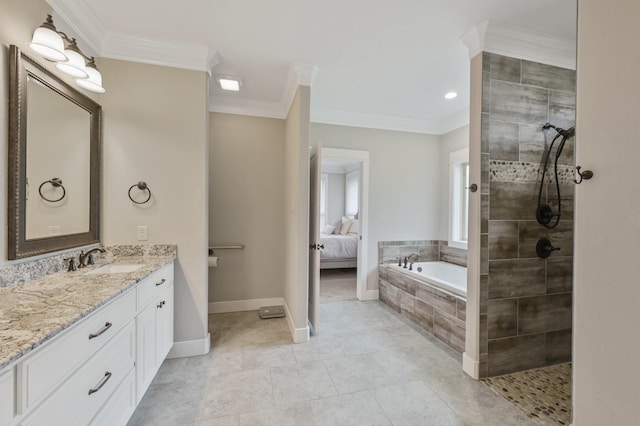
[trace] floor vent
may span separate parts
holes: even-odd
[[[285,314],[283,306],[269,306],[260,308],[259,313],[260,318],[263,319],[278,318],[285,317]]]

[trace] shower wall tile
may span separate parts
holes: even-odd
[[[493,299],[542,295],[546,293],[545,274],[544,261],[539,259],[516,259],[512,260],[497,260],[489,262],[489,290],[488,294],[489,300]]]
[[[480,225],[481,231],[480,229],[481,234],[488,233],[489,210],[489,195],[485,194],[481,194],[481,221]]]
[[[489,246],[489,259],[493,260],[498,259],[509,259],[518,257],[518,221],[489,221],[489,228],[488,242]]]
[[[490,122],[489,151],[490,159],[494,160],[519,161],[519,126],[518,124],[492,120]]]
[[[575,124],[575,71],[492,54],[484,52],[483,57],[483,103],[481,149],[481,219],[480,332],[481,376],[502,374],[571,360],[571,318],[574,190],[574,167],[575,137],[566,142],[559,160],[558,177],[561,186],[562,220],[556,229],[548,229],[537,223],[535,216],[542,162],[546,151],[556,133],[551,130],[543,132],[542,127],[546,122],[565,128]],[[550,205],[554,211],[558,211],[552,163],[547,171],[542,189],[542,201]],[[546,237],[562,250],[545,260],[537,258],[534,247],[540,237]],[[552,153],[552,159],[559,145],[557,140]]]
[[[517,336],[518,322],[518,299],[508,299],[488,300],[488,312],[487,316],[488,322],[488,338],[493,339],[513,336]]]
[[[571,328],[572,322],[572,293],[523,298],[519,299],[518,310],[518,334],[526,334],[567,329]]]
[[[571,361],[572,351],[572,333],[571,329],[563,330],[546,333],[546,362],[548,365],[553,364],[569,362]]]
[[[529,183],[521,182],[492,182],[491,186],[490,201],[490,220],[535,220],[535,214],[537,203],[537,184],[533,182]]]
[[[397,263],[399,258],[403,258],[413,253],[418,253],[420,256],[420,261],[436,261],[439,257],[439,241],[435,240],[409,240],[407,241],[382,241],[378,242],[378,260],[379,264],[386,263]]]
[[[551,257],[547,259],[547,294],[564,293],[571,292],[573,287],[573,257]]]
[[[401,273],[394,270],[387,270],[388,277],[388,281],[393,282],[396,287],[405,292],[413,296],[417,295],[416,294],[416,281],[405,275]]]
[[[488,350],[488,372],[489,376],[501,375],[524,370],[541,367],[546,364],[546,357],[545,334],[541,333],[538,334],[491,340],[489,341]]]
[[[434,324],[434,308],[419,300],[415,298],[415,310],[413,318],[409,318],[415,323],[428,332],[433,334]]]
[[[461,299],[456,299],[456,317],[462,321],[466,321],[466,301]]]
[[[544,124],[548,117],[548,111],[549,91],[544,89],[499,81],[491,81],[491,94],[490,107],[491,121],[496,120],[505,121],[522,124],[535,124],[540,123]]]
[[[489,130],[490,126],[490,113],[481,113],[481,127],[482,125],[481,134],[481,153],[489,153],[489,138],[490,134]]]
[[[417,252],[419,255],[419,259],[421,262],[436,261],[439,259],[439,246],[435,245],[431,245],[429,246],[420,246],[417,248]]]
[[[576,94],[576,72],[572,70],[524,60],[522,62],[522,84],[543,87],[547,89],[561,91]]]
[[[576,95],[573,93],[569,93],[554,91],[550,91],[549,96],[549,122],[559,127],[566,129],[575,125],[576,103]]]
[[[505,56],[494,54],[492,54],[489,59],[490,67],[490,76],[491,80],[497,80],[520,83],[521,77],[521,67],[522,61],[519,59],[512,58]]]

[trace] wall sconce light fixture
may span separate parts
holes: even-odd
[[[46,21],[39,27],[35,30],[31,41],[28,45],[30,49],[36,52],[46,59],[52,61],[57,62],[56,67],[62,71],[76,79],[78,85],[88,90],[104,94],[105,90],[102,86],[102,77],[95,64],[95,58],[84,55],[78,46],[75,38],[70,38],[63,32],[56,29],[51,15],[47,15]],[[65,41],[67,45],[65,48]]]

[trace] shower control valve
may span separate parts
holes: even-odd
[[[548,238],[542,238],[537,241],[536,247],[536,253],[539,258],[545,259],[549,257],[553,251],[561,250],[559,247],[554,247],[551,242]]]

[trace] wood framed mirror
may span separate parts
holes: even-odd
[[[93,100],[70,86],[35,60],[26,55],[13,45],[9,49],[9,144],[8,170],[8,259],[18,259],[100,242],[100,229],[101,147],[102,143],[101,106]]]

